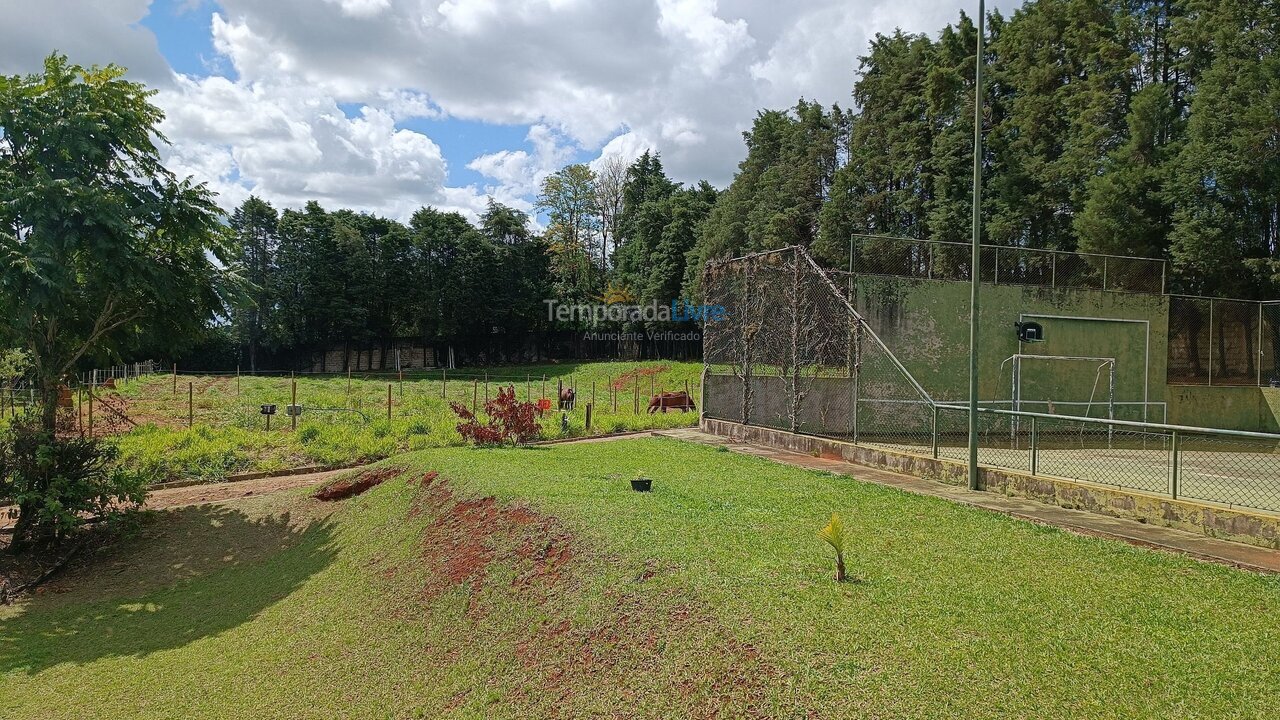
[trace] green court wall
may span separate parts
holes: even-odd
[[[1012,396],[1011,367],[1005,360],[1019,351],[1023,354],[1104,357],[1116,359],[1116,401],[1121,402],[1164,401],[1167,359],[1168,297],[1156,295],[985,284],[981,287],[979,359],[980,397],[984,400],[1007,400]],[[862,276],[856,280],[856,306],[880,336],[931,395],[942,401],[964,401],[968,395],[969,284],[962,282]],[[1023,361],[1022,399],[1060,402],[1106,402],[1107,376],[1098,374],[1098,362]],[[1045,329],[1045,342],[1019,344],[1014,324],[1021,319],[1038,321]],[[1118,418],[1142,419],[1140,406],[1116,408]],[[1057,406],[1054,412],[1071,415],[1084,406]],[[1046,407],[1027,404],[1022,409],[1043,411]],[[1106,414],[1101,405],[1093,407],[1092,415]],[[1150,420],[1161,421],[1158,410],[1152,409]]]

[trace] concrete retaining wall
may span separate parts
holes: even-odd
[[[1248,511],[1167,498],[1156,495],[1058,478],[1031,475],[1000,469],[981,467],[979,477],[980,488],[987,491],[1031,499],[1064,507],[1202,533],[1208,536],[1271,548],[1280,548],[1280,514]],[[821,457],[826,457],[957,485],[967,483],[967,468],[963,463],[897,452],[755,426],[750,426],[704,417],[701,422],[702,431],[733,439]]]

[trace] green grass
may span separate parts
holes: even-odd
[[[439,449],[393,458],[409,472],[339,506],[332,515],[296,494],[165,513],[148,525],[148,532],[0,621],[0,717],[356,717],[725,716],[928,718],[1263,718],[1280,708],[1280,580],[1058,531],[934,499],[673,440],[642,439],[504,450]],[[834,511],[846,520],[849,570],[860,582],[835,585],[830,552],[815,535]],[[535,523],[459,500],[486,496],[557,519]],[[476,576],[446,583],[444,562],[481,558]],[[436,469],[442,479],[417,500],[409,480]],[[641,472],[655,479],[652,494],[633,493],[626,481]],[[540,567],[537,558],[567,544],[573,557]]]
[[[490,397],[496,397],[500,386],[514,386],[520,399],[556,398],[557,380],[578,389],[578,403],[563,430],[559,412],[550,412],[543,419],[544,437],[549,439],[585,436],[585,407],[594,397],[592,434],[685,426],[696,423],[696,413],[646,413],[650,391],[690,389],[698,399],[700,363],[650,363],[591,363],[512,367],[451,372],[423,371],[405,374],[403,383],[396,375],[370,376],[304,376],[297,379],[297,401],[306,408],[295,432],[284,412],[292,393],[290,377],[178,376],[176,386],[171,376],[149,376],[123,384],[117,393],[128,402],[130,418],[140,426],[118,437],[124,463],[158,481],[192,478],[214,481],[236,472],[265,471],[316,464],[333,465],[361,463],[408,451],[463,444],[448,402],[484,406],[486,376]],[[279,406],[269,433],[259,409],[264,403]],[[191,386],[193,427],[188,428],[188,382]],[[624,378],[624,387],[610,395],[609,384]],[[387,418],[387,386],[391,386],[391,419]]]

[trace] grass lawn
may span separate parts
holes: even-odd
[[[127,414],[137,429],[115,422],[124,461],[159,481],[186,478],[217,480],[236,472],[281,469],[315,464],[336,465],[373,461],[401,452],[462,444],[449,401],[484,408],[487,376],[489,397],[496,397],[500,386],[514,386],[519,399],[556,398],[557,381],[577,389],[578,402],[564,430],[559,412],[547,412],[543,424],[545,438],[586,436],[585,408],[594,399],[591,434],[685,426],[696,423],[696,413],[646,413],[651,391],[690,389],[699,403],[700,363],[618,363],[563,363],[552,365],[406,373],[402,383],[396,375],[368,376],[302,376],[297,379],[298,403],[306,408],[295,432],[284,412],[291,399],[291,378],[276,376],[178,376],[176,385],[169,375],[157,375],[129,381],[108,396],[108,402],[127,405]],[[278,405],[270,433],[265,430],[265,419],[259,411],[262,404]],[[191,386],[193,427],[188,429],[188,382]],[[391,389],[391,419],[387,417],[388,385]],[[99,409],[99,428],[108,420]]]
[[[623,717],[1128,718],[1263,718],[1280,709],[1280,580],[1048,529],[935,499],[674,440],[639,439],[521,449],[432,449],[390,459],[405,473],[353,499],[325,505],[291,493],[155,514],[142,532],[0,618],[0,717]],[[834,510],[842,514],[850,536],[849,570],[860,582],[836,585],[828,552],[814,535]],[[652,494],[633,493],[627,481],[641,472],[655,478]],[[440,476],[419,488],[427,470]]]

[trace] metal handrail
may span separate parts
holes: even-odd
[[[979,407],[978,412],[983,413],[1068,421],[1084,422],[1103,425],[1113,425],[1151,430],[1186,432],[1209,435],[1223,435],[1233,437],[1242,437],[1280,442],[1280,434],[1171,424],[1118,420],[1112,420],[1068,415],[1005,410]],[[957,405],[945,403],[938,403],[939,408],[968,412],[969,408],[965,405]]]

